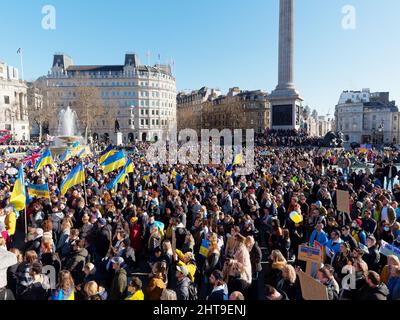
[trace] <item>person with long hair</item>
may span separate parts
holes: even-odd
[[[277,289],[282,291],[286,293],[290,301],[291,300],[300,300],[302,299],[301,294],[301,290],[299,281],[297,276],[296,271],[293,266],[292,266],[288,264],[283,267],[282,272],[282,276],[281,280],[278,281],[277,285]]]
[[[150,279],[147,288],[147,295],[149,300],[160,300],[163,291],[166,287],[166,272],[167,267],[165,263],[166,262],[156,262],[153,266],[152,271],[150,275]]]
[[[72,277],[70,272],[66,270],[61,270],[58,277],[58,282],[55,290],[51,293],[50,300],[75,300],[75,290],[74,281]]]
[[[278,282],[282,279],[282,272],[283,268],[287,265],[287,261],[280,251],[278,250],[273,250],[269,258],[269,264],[268,264],[265,276],[265,280],[266,284],[276,287]]]
[[[218,264],[220,260],[220,249],[218,245],[218,238],[216,234],[212,233],[209,237],[209,248],[203,271],[205,276],[208,279],[211,275],[212,272],[218,268]]]

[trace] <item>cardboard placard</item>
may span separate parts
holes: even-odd
[[[298,251],[298,259],[302,261],[318,263],[321,263],[321,248],[319,247],[311,247],[307,245],[300,245]]]
[[[304,272],[302,271],[298,271],[297,274],[299,277],[301,288],[303,299],[308,300],[329,300],[328,296],[328,292],[326,286],[322,284]]]
[[[349,192],[347,191],[341,190],[337,190],[336,192],[337,206],[337,210],[343,212],[350,214],[350,201]]]

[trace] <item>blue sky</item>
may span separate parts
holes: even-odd
[[[25,79],[31,80],[47,73],[52,64],[52,55],[56,52],[65,52],[71,56],[75,64],[121,64],[127,51],[136,51],[143,63],[147,63],[146,52],[151,51],[151,64],[156,63],[159,52],[163,63],[173,57],[178,89],[196,89],[204,86],[221,88],[224,92],[235,85],[245,89],[262,89],[270,92],[275,88],[277,80],[278,18],[278,0],[103,0],[92,1],[72,0],[2,0],[0,59],[19,68],[19,56],[15,53],[19,47],[23,47]],[[307,103],[322,114],[332,113],[342,90],[369,88],[374,91],[390,91],[392,99],[400,100],[400,89],[398,84],[400,40],[400,0],[296,0],[296,44],[295,84]],[[41,12],[44,5],[53,5],[56,10],[56,30],[44,30],[41,25],[43,16]],[[353,5],[356,10],[356,30],[346,30],[342,28],[342,9],[343,5]]]

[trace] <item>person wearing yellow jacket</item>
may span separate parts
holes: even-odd
[[[142,290],[142,281],[137,277],[133,277],[129,285],[128,286],[128,297],[124,300],[144,300],[144,294]]]
[[[16,229],[16,215],[13,209],[11,208],[7,208],[6,211],[5,223],[6,229],[8,233],[11,238],[15,235]]]
[[[188,252],[184,254],[183,253],[183,252],[178,249],[176,249],[177,259],[178,257],[177,265],[180,266],[186,266],[188,270],[188,277],[193,284],[195,280],[195,275],[197,268],[195,261],[194,256],[192,252]]]

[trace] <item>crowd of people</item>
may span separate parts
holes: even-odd
[[[329,300],[400,300],[400,262],[397,254],[384,255],[379,249],[386,243],[400,249],[400,186],[393,160],[399,155],[395,152],[372,152],[366,161],[371,164],[372,169],[353,171],[350,157],[365,157],[356,153],[350,155],[343,150],[329,150],[308,146],[289,148],[288,141],[303,141],[306,137],[276,133],[267,136],[281,142],[266,146],[263,140],[255,153],[256,170],[247,176],[226,175],[226,165],[191,165],[148,164],[145,155],[148,144],[139,144],[125,155],[133,161],[134,169],[113,191],[106,188],[119,171],[104,174],[99,163],[99,153],[106,145],[97,146],[91,156],[81,159],[76,157],[45,167],[37,172],[31,167],[24,167],[25,183],[49,184],[50,198],[30,198],[25,211],[17,212],[9,202],[16,177],[1,171],[0,179],[0,299],[35,300],[303,300],[298,270],[305,270],[305,262],[297,260],[299,246],[304,244],[314,245],[316,240],[324,249],[324,261],[317,269],[315,279],[326,286]],[[81,160],[85,165],[86,182],[69,189],[63,197],[60,193],[60,183],[73,167]],[[339,189],[349,192],[350,206],[348,212],[338,211],[336,194]],[[349,288],[342,285],[345,268],[352,269],[356,277],[355,287]],[[294,211],[301,220],[292,220]],[[24,236],[25,218],[27,222],[27,232]]]

